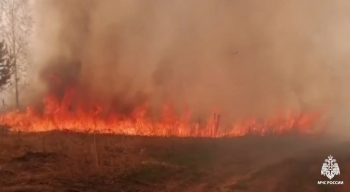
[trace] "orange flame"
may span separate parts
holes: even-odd
[[[320,112],[305,114],[296,114],[291,112],[284,116],[279,115],[264,122],[259,122],[255,119],[246,120],[241,122],[237,122],[230,127],[224,128],[220,126],[220,114],[214,113],[205,126],[190,121],[190,113],[186,113],[183,118],[176,117],[171,109],[170,105],[165,106],[162,120],[158,122],[153,121],[147,117],[147,105],[141,107],[133,112],[130,118],[126,119],[121,117],[116,114],[110,114],[108,117],[101,115],[103,108],[97,105],[91,110],[86,110],[83,103],[78,104],[74,112],[70,111],[68,107],[72,104],[75,94],[75,89],[70,89],[65,95],[61,102],[53,94],[46,97],[44,101],[45,106],[43,114],[39,115],[32,107],[27,107],[27,111],[23,113],[15,111],[0,116],[0,124],[10,126],[12,131],[33,132],[43,132],[57,130],[65,130],[77,132],[92,133],[104,133],[148,136],[166,136],[189,137],[210,137],[214,138],[221,137],[233,137],[249,135],[285,134],[293,132],[304,133],[315,133],[314,124],[321,116]]]

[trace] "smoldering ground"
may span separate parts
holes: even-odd
[[[122,108],[131,109],[148,100],[153,111],[159,111],[164,103],[171,102],[179,112],[189,108],[198,117],[205,116],[218,108],[226,119],[250,116],[267,117],[278,111],[290,110],[301,111],[317,110],[334,105],[339,102],[342,78],[335,78],[349,59],[345,57],[344,51],[348,46],[342,47],[338,44],[344,44],[339,35],[345,37],[347,33],[339,31],[349,31],[339,19],[345,17],[347,1],[311,0],[307,1],[247,0],[218,1],[184,0],[168,1],[154,0],[150,1],[130,0],[48,0],[36,2],[34,6],[35,34],[33,41],[33,60],[35,71],[33,84],[40,94],[50,89],[51,73],[56,73],[66,85],[74,83],[83,93],[84,97],[100,101],[108,105],[115,102]]]

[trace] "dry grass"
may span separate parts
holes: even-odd
[[[8,133],[2,132],[0,139],[0,151],[1,155],[0,162],[1,167],[0,174],[0,183],[1,191],[117,191],[120,189],[127,191],[152,191],[165,189],[164,181],[175,174],[180,173],[185,169],[192,168],[190,164],[194,162],[199,164],[208,163],[211,159],[202,155],[213,155],[197,153],[194,157],[191,153],[199,147],[198,143],[186,139],[168,138],[156,138],[132,137],[109,135],[91,135],[74,133],[54,132],[38,134]],[[177,153],[183,154],[179,156],[173,155]],[[187,147],[192,148],[189,152]]]
[[[291,175],[287,172],[293,172],[287,165],[305,168],[305,165],[293,160],[296,155],[300,158],[306,157],[310,154],[301,152],[322,146],[322,143],[313,138],[283,137],[271,137],[267,138],[251,137],[230,139],[160,138],[132,137],[109,135],[92,135],[73,133],[55,132],[36,134],[28,134],[8,133],[1,130],[0,143],[0,192],[85,192],[150,191],[171,191],[175,192],[182,191],[256,191],[252,189],[261,189],[262,181],[277,182],[276,178],[263,174],[266,170],[277,175]],[[283,190],[283,184],[275,184],[277,186],[265,191]],[[321,156],[318,160],[320,165],[325,157]],[[319,175],[319,170],[315,169],[316,174]],[[298,187],[298,191],[304,191]],[[261,174],[265,178],[260,178]]]
[[[41,135],[29,134],[10,134],[2,135],[0,143],[1,162],[0,179],[0,185],[3,191],[105,191],[116,191],[112,188],[121,188],[123,178],[141,168],[163,166],[160,162],[148,163],[153,161],[145,155],[142,145],[138,145],[137,139],[124,139],[119,137],[87,135],[70,133],[46,133]]]

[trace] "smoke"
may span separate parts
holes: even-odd
[[[77,86],[84,96],[95,101],[103,102],[107,106],[112,105],[121,110],[129,111],[147,100],[155,112],[160,110],[164,103],[171,102],[180,112],[190,107],[196,117],[204,117],[218,108],[226,119],[250,116],[266,117],[272,115],[278,110],[283,111],[291,109],[297,111],[319,110],[339,103],[344,78],[339,79],[341,71],[347,73],[342,67],[347,66],[349,46],[347,41],[350,28],[345,19],[350,17],[344,5],[350,5],[344,0],[331,1],[323,0],[293,1],[267,0],[263,1],[254,0],[236,1],[214,0],[182,0],[170,1],[154,0],[150,1],[126,0],[48,0],[35,3],[35,32],[33,54],[35,66],[35,86],[42,93],[50,88],[50,74],[57,73],[65,84]]]

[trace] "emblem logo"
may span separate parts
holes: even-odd
[[[329,157],[328,155],[328,159],[325,159],[325,164],[324,162],[321,171],[321,175],[326,176],[331,180],[333,179],[335,175],[340,175],[340,170],[338,164],[337,162],[336,164],[336,159],[332,158],[334,157],[330,155]]]

